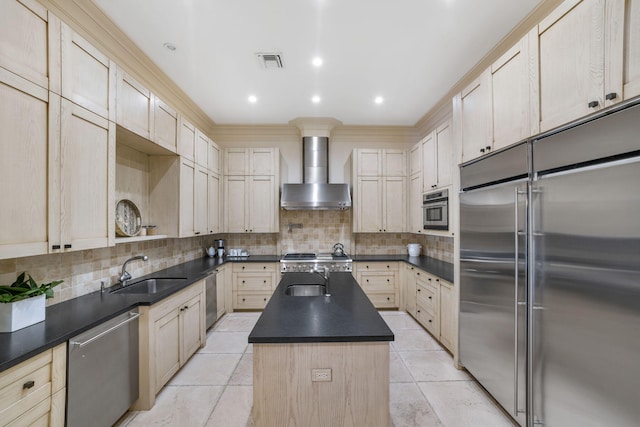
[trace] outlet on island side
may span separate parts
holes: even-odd
[[[312,369],[312,382],[330,382],[332,379],[332,372],[331,368],[326,368],[324,369]]]

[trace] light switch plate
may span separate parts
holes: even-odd
[[[332,379],[332,372],[331,368],[326,368],[324,369],[312,369],[312,382],[330,382]]]

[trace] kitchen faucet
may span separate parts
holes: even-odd
[[[331,296],[329,285],[329,268],[326,266],[322,266],[323,271],[319,269],[320,267],[316,265],[310,272],[313,273],[317,274],[323,278],[325,288],[325,292],[324,295],[327,296]]]
[[[149,258],[145,255],[141,255],[139,256],[135,256],[126,260],[123,265],[121,274],[120,278],[121,286],[124,287],[126,286],[128,279],[129,281],[132,277],[130,273],[126,271],[126,267],[128,263],[132,261],[137,260],[147,261],[148,259]]]

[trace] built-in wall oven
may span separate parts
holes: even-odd
[[[423,194],[423,228],[426,230],[449,230],[448,189],[444,189],[433,192]]]

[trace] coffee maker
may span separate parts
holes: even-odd
[[[214,245],[216,252],[217,256],[220,258],[221,258],[225,255],[224,240],[222,239],[218,239],[214,241]]]

